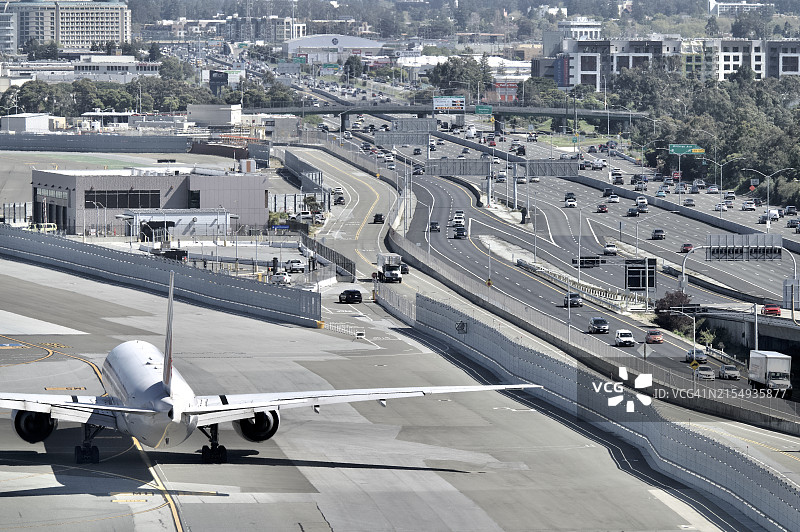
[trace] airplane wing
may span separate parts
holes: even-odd
[[[143,415],[154,415],[158,413],[154,410],[138,409],[115,405],[113,398],[105,396],[86,396],[12,393],[0,393],[0,408],[15,410],[24,410],[49,414],[54,419],[82,423],[90,423],[115,428],[116,424],[113,412],[131,413]]]
[[[534,384],[508,385],[448,386],[428,387],[386,388],[269,393],[203,396],[197,396],[195,405],[183,411],[183,415],[198,416],[198,425],[202,426],[211,424],[250,418],[256,413],[276,410],[311,406],[317,411],[322,404],[346,403],[375,400],[384,405],[387,399],[417,397],[432,394],[439,394],[499,390],[516,390],[542,387]]]

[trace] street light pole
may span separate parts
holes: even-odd
[[[767,216],[766,223],[766,232],[769,233],[771,223],[769,211],[769,197],[771,185],[771,177],[777,174],[787,170],[794,170],[794,167],[789,167],[778,170],[769,175],[765,175],[765,174],[757,170],[750,168],[743,169],[743,171],[750,171],[755,172],[767,179],[767,205],[766,212]]]

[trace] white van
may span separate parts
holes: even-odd
[[[301,211],[295,215],[294,219],[298,222],[308,223],[312,222],[313,218],[311,212],[309,211]]]
[[[467,128],[465,135],[465,139],[474,139],[476,136],[476,130],[475,126],[471,125]]]

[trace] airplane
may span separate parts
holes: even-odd
[[[454,386],[304,391],[269,393],[197,396],[173,365],[173,341],[172,332],[174,272],[170,272],[165,347],[163,355],[153,344],[138,340],[124,342],[109,352],[102,366],[103,381],[107,395],[97,396],[56,395],[0,392],[0,408],[11,409],[15,431],[24,440],[32,444],[43,441],[53,433],[59,421],[82,423],[84,431],[83,443],[74,449],[76,463],[99,463],[101,453],[92,441],[103,429],[111,429],[138,440],[147,447],[158,449],[173,447],[185,441],[197,429],[210,440],[201,450],[203,463],[227,463],[227,449],[219,443],[219,423],[232,422],[237,435],[251,442],[263,442],[273,437],[280,426],[280,410],[310,406],[319,414],[320,405],[375,400],[385,407],[387,399],[414,397],[435,394],[498,390],[516,390],[542,387],[534,384]]]

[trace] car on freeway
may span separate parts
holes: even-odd
[[[530,176],[529,178],[529,182],[533,182],[536,183],[540,182],[540,177],[538,176]]]
[[[470,149],[467,147],[463,147],[461,153],[464,154],[468,154],[470,153]]]
[[[754,201],[744,201],[741,206],[741,210],[744,211],[754,211],[756,210],[756,206]]]
[[[501,159],[498,157],[494,157],[492,162],[494,163],[492,164],[499,164],[501,163]]]
[[[666,195],[665,191],[661,190],[660,190],[656,192],[655,197],[658,198],[665,198],[666,196]]]
[[[456,227],[454,231],[454,238],[457,239],[462,239],[467,238],[467,234],[466,229],[465,227]]]
[[[488,142],[488,146],[493,147],[497,146],[496,145],[496,141],[494,140],[489,140]]]
[[[438,221],[432,221],[430,222],[429,231],[432,232],[440,232],[440,226]]]
[[[696,205],[695,200],[692,198],[688,198],[684,200],[683,201],[683,206],[688,207],[695,207]]]
[[[462,154],[459,154],[457,157],[457,159],[463,160],[466,159],[466,156]]]
[[[740,372],[735,366],[731,365],[721,365],[718,371],[718,378],[722,379],[731,380],[740,380],[741,376]]]
[[[765,304],[761,310],[761,314],[767,316],[781,316],[781,309],[780,305],[776,304]]]
[[[710,366],[706,365],[700,365],[695,371],[695,375],[697,379],[702,380],[714,380],[715,378],[714,371]]]
[[[590,145],[588,149],[588,153],[597,153],[597,149],[596,146],[592,145]]]
[[[583,307],[583,301],[580,294],[571,292],[564,296],[564,307]]]
[[[387,169],[390,170],[395,170],[396,168],[396,166],[394,162],[389,162],[387,165]]]
[[[436,142],[437,145],[444,145],[445,143],[446,142],[442,139],[437,139]]]
[[[501,183],[506,182],[506,178],[505,175],[498,175],[497,179],[496,177],[496,182],[499,183]]]
[[[417,147],[418,148],[414,148],[413,153],[413,155],[421,155],[422,153],[422,152],[421,148]]]
[[[602,193],[602,197],[607,197],[613,194],[613,189],[611,188],[605,187],[607,188],[604,188]]]
[[[719,190],[717,186],[715,185],[711,185],[706,189],[706,193],[709,194],[719,194]]]
[[[633,189],[636,191],[647,191],[647,184],[643,182],[639,181],[641,182],[637,182]]]
[[[588,329],[589,333],[598,334],[609,334],[609,325],[606,319],[599,317],[592,317],[589,321]]]
[[[724,195],[724,200],[735,200],[736,198],[735,192],[733,191],[727,191]]]
[[[785,216],[785,212],[783,208],[779,208],[777,209],[778,215],[779,217],[783,217]]]
[[[794,218],[787,220],[787,222],[786,227],[791,228],[797,228],[800,224],[800,219]]]
[[[390,153],[386,153],[384,157],[384,160],[387,162],[393,162],[394,160],[394,155]]]
[[[681,247],[679,252],[682,253],[688,253],[692,251],[693,249],[693,244],[689,243],[684,243]]]
[[[570,158],[570,154],[566,153],[562,153],[559,157],[560,160],[569,160]]]
[[[345,205],[345,200],[344,196],[337,196],[334,200],[334,205]]]
[[[283,285],[287,285],[291,284],[291,274],[284,272],[279,272],[274,274],[270,278],[270,283],[274,284]]]
[[[612,195],[608,197],[607,202],[610,203],[619,203],[620,201],[619,196],[615,194],[612,194]]]
[[[663,184],[659,187],[658,191],[663,192],[666,194],[671,194],[669,185]]]
[[[519,184],[523,184],[527,182],[527,180],[524,176],[520,176],[516,178],[516,183]]]
[[[613,243],[606,243],[603,249],[603,254],[606,255],[611,255],[616,256],[618,251],[616,245]]]
[[[666,230],[657,228],[652,231],[651,238],[653,240],[661,240],[665,239],[666,235],[665,231]]]
[[[569,199],[573,199],[577,200],[577,197],[575,192],[566,192],[564,198],[565,201]]]
[[[608,213],[608,206],[605,204],[599,204],[597,207],[597,213]]]
[[[576,208],[577,206],[577,202],[574,198],[570,198],[566,200],[565,201],[565,208]]]
[[[591,169],[594,170],[602,170],[603,168],[603,164],[601,160],[597,160],[592,161],[591,164]]]
[[[698,194],[700,193],[700,189],[698,186],[694,185],[693,185],[690,190],[690,193],[693,194]]]
[[[660,344],[664,342],[663,334],[660,330],[654,329],[650,329],[652,330],[648,330],[645,336],[645,342],[648,344]]]
[[[714,210],[717,211],[723,212],[727,212],[728,208],[726,204],[724,203],[717,203],[715,206]]]
[[[752,200],[756,207],[762,207],[764,203],[762,199],[758,198],[755,198]]]
[[[636,345],[636,342],[633,335],[631,331],[626,329],[620,329],[615,331],[615,346],[620,347],[632,347]]]
[[[648,213],[649,211],[649,207],[647,203],[639,203],[636,207],[639,213]]]
[[[409,267],[406,263],[402,262],[400,264],[400,270],[401,274],[409,274]]]
[[[632,207],[628,209],[626,216],[631,217],[638,217],[640,213],[639,209],[636,207]]]
[[[345,290],[339,294],[339,303],[362,303],[362,295],[360,290],[354,289],[348,289],[350,290]]]
[[[381,224],[385,222],[385,218],[383,214],[381,213],[376,213],[373,219],[373,223],[379,223]]]
[[[333,194],[338,195],[343,195],[344,193],[344,191],[342,187],[334,187],[333,190]]]
[[[689,362],[696,361],[699,363],[706,363],[708,359],[705,350],[701,348],[695,348],[687,351],[685,355],[684,362]]]

